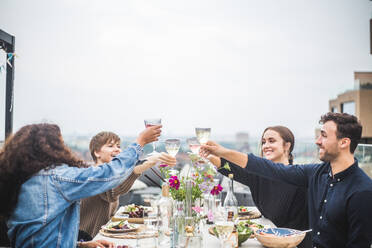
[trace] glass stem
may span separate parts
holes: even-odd
[[[153,148],[153,152],[156,152],[156,142],[155,140],[152,144]]]

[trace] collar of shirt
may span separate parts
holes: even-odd
[[[355,158],[354,157],[354,162],[351,166],[344,170],[334,175],[332,175],[332,172],[330,163],[327,163],[328,167],[328,176],[330,179],[331,177],[333,182],[339,182],[343,180],[349,175],[353,173],[358,167],[358,160]]]

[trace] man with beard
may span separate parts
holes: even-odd
[[[257,175],[299,186],[306,187],[308,191],[309,221],[312,232],[312,240],[314,248],[355,248],[370,248],[372,241],[372,181],[358,166],[358,162],[354,157],[354,152],[361,137],[362,127],[355,116],[343,113],[328,113],[321,117],[320,123],[322,124],[321,133],[315,142],[319,148],[319,157],[324,163],[315,164],[287,166],[249,154],[248,155],[225,148],[212,141],[208,141],[200,150],[201,155],[206,157],[211,154],[228,160],[238,165],[248,172]]]

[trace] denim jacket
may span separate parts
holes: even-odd
[[[66,247],[71,248],[76,247],[79,224],[80,199],[96,195],[104,192],[119,185],[131,174],[136,163],[142,151],[141,147],[136,144],[132,144],[126,149],[114,158],[111,162],[95,167],[84,168],[70,167],[66,164],[57,166],[53,169],[40,171],[24,183],[21,187],[18,198],[18,202],[12,214],[7,223],[9,229],[8,234],[13,246],[18,247],[35,247],[39,248],[44,247]]]

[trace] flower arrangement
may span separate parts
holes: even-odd
[[[195,154],[189,152],[189,157],[191,161],[191,164],[186,176],[181,176],[179,172],[177,175],[170,175],[169,170],[166,166],[160,165],[160,169],[162,173],[168,181],[170,186],[170,194],[173,199],[177,201],[184,201],[186,196],[186,186],[185,182],[190,179],[192,183],[192,201],[195,202],[195,200],[203,198],[203,194],[208,194],[217,195],[221,192],[223,188],[220,184],[215,185],[213,180],[217,172],[214,166],[207,161]]]

